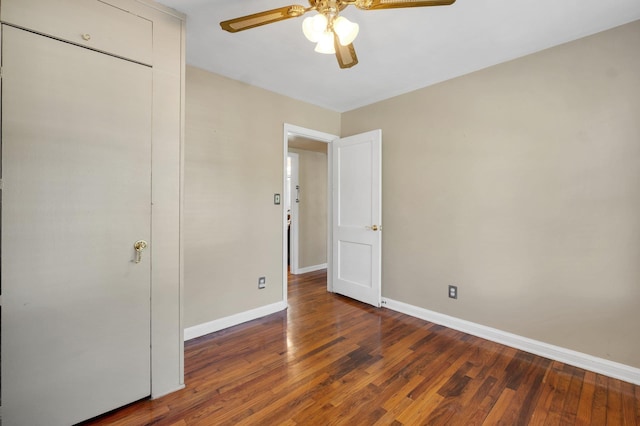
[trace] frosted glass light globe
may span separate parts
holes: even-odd
[[[318,14],[312,17],[308,17],[303,20],[303,24],[302,26],[304,35],[309,41],[314,42],[318,42],[327,28],[328,21],[326,17],[322,14]]]
[[[315,51],[319,53],[330,54],[335,54],[334,38],[334,34],[329,31],[325,31],[320,38],[315,49]]]
[[[340,44],[343,46],[346,46],[352,43],[358,34],[359,30],[359,25],[350,21],[344,17],[340,16],[334,20],[333,26],[334,30],[338,36]]]

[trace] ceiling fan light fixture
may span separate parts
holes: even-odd
[[[303,20],[303,24],[302,26],[304,35],[309,41],[314,42],[318,42],[326,31],[328,23],[327,17],[322,14],[318,14],[312,17],[308,17]]]
[[[303,20],[302,29],[307,39],[316,44],[315,52],[335,55],[341,69],[350,68],[357,64],[358,60],[353,43],[359,32],[359,25],[339,15],[345,8],[352,5],[361,10],[370,10],[438,6],[452,5],[457,0],[308,0],[309,7],[295,4],[252,14],[220,22],[221,29],[233,33],[301,16],[308,12],[315,11],[316,15]]]
[[[350,44],[354,41],[358,34],[359,30],[359,25],[350,21],[346,18],[341,15],[334,20],[333,25],[334,30],[338,37],[339,41],[342,46],[346,46]]]
[[[325,31],[319,39],[315,49],[315,52],[327,54],[335,54],[334,35],[331,31]]]

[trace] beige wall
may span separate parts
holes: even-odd
[[[296,152],[299,156],[299,176],[300,192],[299,215],[299,252],[298,267],[303,268],[325,264],[327,260],[327,198],[327,164],[326,143],[321,143],[325,149],[325,153],[296,149],[289,149],[290,152]]]
[[[410,304],[640,368],[638,329],[640,316],[640,156],[640,21],[600,34],[343,114],[342,136],[381,127],[383,135],[383,296]],[[447,284],[459,285],[459,300],[447,299]]]
[[[191,67],[187,67],[186,92],[185,194],[184,205],[184,252],[185,274],[184,326],[190,327],[263,306],[282,301],[282,205],[273,205],[273,193],[282,193],[283,179],[283,123],[287,123],[338,135],[341,123],[339,114]],[[258,290],[257,282],[259,276],[267,276],[267,289]]]

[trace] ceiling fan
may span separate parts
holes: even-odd
[[[456,0],[308,0],[311,6],[293,5],[265,11],[221,22],[222,29],[233,33],[276,22],[297,17],[314,10],[319,14],[306,18],[303,22],[303,31],[308,40],[318,43],[314,51],[321,53],[335,54],[340,68],[349,68],[357,64],[358,60],[352,43],[358,33],[359,26],[338,14],[349,5],[355,5],[358,9],[365,10],[418,7],[449,5],[453,4]]]

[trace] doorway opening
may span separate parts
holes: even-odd
[[[289,268],[294,275],[327,268],[327,290],[331,292],[331,247],[332,211],[330,191],[331,185],[331,142],[339,138],[338,136],[296,126],[285,123],[284,128],[283,171],[283,191],[284,197],[283,220],[283,300],[287,303],[288,277]],[[313,170],[320,172],[313,174]]]

